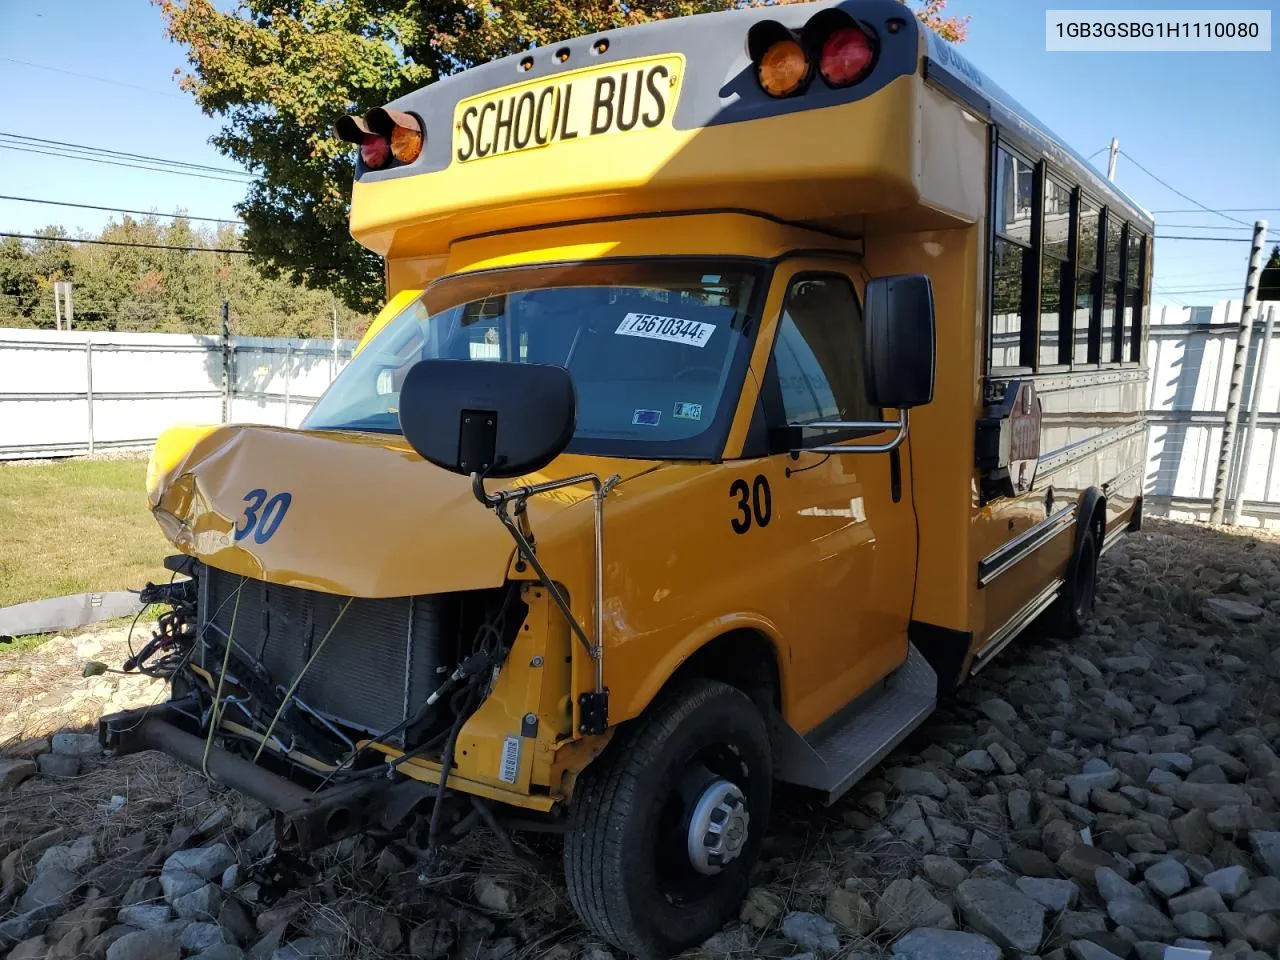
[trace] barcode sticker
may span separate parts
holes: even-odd
[[[502,754],[499,776],[503,782],[515,784],[518,775],[521,747],[521,738],[517,736],[509,736],[505,738]]]
[[[624,317],[615,332],[616,334],[685,344],[703,348],[716,328],[713,324],[667,316],[629,312]]]

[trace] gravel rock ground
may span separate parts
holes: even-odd
[[[1156,960],[1168,945],[1200,946],[1216,959],[1265,960],[1280,949],[1280,540],[1151,522],[1104,557],[1097,615],[1083,637],[1067,643],[1038,631],[1028,634],[940,708],[926,725],[842,802],[828,809],[797,793],[783,791],[742,915],[690,956],[940,960]],[[502,855],[492,838],[477,831],[451,848],[446,871],[424,873],[413,847],[350,839],[318,855],[304,884],[277,897],[260,870],[274,843],[265,811],[153,755],[104,760],[74,737],[22,744],[0,777],[0,950],[16,960],[180,960],[271,960],[339,956],[490,960],[504,957],[603,960],[616,955],[578,927],[564,894],[555,842],[518,835],[519,858]],[[49,765],[19,764],[34,757],[70,757],[78,769],[69,779]]]

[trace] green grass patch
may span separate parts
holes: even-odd
[[[147,508],[145,489],[145,457],[102,459],[77,459],[29,464],[0,462],[0,587],[0,606],[77,593],[135,589],[149,581],[167,581],[171,574],[163,568],[163,557],[173,552]]]

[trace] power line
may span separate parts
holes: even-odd
[[[1153,173],[1125,151],[1121,150],[1119,152],[1155,181],[1189,202],[1195,205],[1205,212],[1211,213],[1251,228],[1252,224],[1229,215],[1224,212],[1208,207],[1174,187]]]
[[[1231,242],[1242,243],[1252,243],[1252,238],[1209,237],[1203,236],[1167,235],[1155,234],[1155,239],[1160,240],[1180,240],[1203,241]]]
[[[205,179],[244,184],[248,183],[243,179],[205,174],[187,170],[149,166],[88,156],[82,156],[15,145],[0,143],[0,149],[7,149],[17,151],[71,159],[84,160],[134,169],[190,176]]]
[[[70,243],[79,243],[120,247],[129,247],[192,252],[205,252],[244,255],[248,255],[248,251],[226,248],[214,248],[145,243],[136,243],[63,237],[53,237],[22,233],[0,232],[0,237],[7,237],[31,240]]]
[[[1238,292],[1241,290],[1241,286],[1228,286],[1212,288],[1163,288],[1156,284],[1155,291],[1167,295],[1176,294],[1180,295],[1185,294],[1207,293]]]
[[[69,202],[8,195],[0,195],[0,200],[7,200],[68,207],[148,216],[165,217],[170,218],[238,225],[243,225],[242,221],[229,219],[199,216],[182,213],[164,213]]]
[[[1280,212],[1280,208],[1221,208],[1221,210],[1215,210],[1210,212],[1219,213],[1247,213]],[[1199,209],[1169,209],[1150,211],[1154,214],[1169,214],[1192,213],[1203,212]]]
[[[161,158],[124,151],[78,144],[4,132],[0,132],[0,137],[19,142],[23,145],[37,145],[45,148],[60,147],[95,155],[100,155],[154,163],[160,163],[165,165],[209,172],[251,177],[247,171],[213,166],[205,164]]]
[[[9,57],[0,57],[0,60],[24,66],[63,74],[89,80],[128,88],[185,101],[187,98],[179,94],[147,87],[125,82],[83,73],[62,68]]]

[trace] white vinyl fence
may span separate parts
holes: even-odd
[[[177,422],[246,422],[296,426],[351,355],[353,341],[231,337],[227,343],[217,336],[0,329],[0,460],[91,453],[102,449],[147,447],[165,427]],[[1208,518],[1239,318],[1240,303],[1224,301],[1213,307],[1153,308],[1148,352],[1150,436],[1145,500],[1148,511],[1187,517]],[[1280,342],[1280,308],[1266,303],[1257,311],[1245,380],[1230,492],[1238,479],[1267,310],[1277,309],[1277,325],[1260,396],[1258,426],[1252,449],[1243,522],[1280,526]]]
[[[88,454],[108,449],[146,448],[167,427],[178,422],[240,422],[296,426],[350,357],[355,342],[250,337],[172,334],[147,334],[0,328],[0,460]]]
[[[1153,308],[1148,346],[1150,427],[1145,504],[1147,511],[1186,518],[1207,519],[1211,504],[1240,317],[1240,302],[1224,301],[1212,307]],[[1239,483],[1250,411],[1268,311],[1275,310],[1276,324],[1258,397],[1258,422],[1251,453],[1241,519],[1242,524],[1280,526],[1280,466],[1276,450],[1280,436],[1280,312],[1280,305],[1263,303],[1255,313],[1228,489],[1229,507]]]

